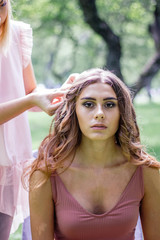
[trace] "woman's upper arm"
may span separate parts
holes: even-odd
[[[142,201],[140,215],[141,213],[141,218],[143,231],[144,235],[144,240],[160,240],[160,173],[159,169],[148,167],[144,167],[143,173],[144,179],[144,190],[145,192],[144,197]]]
[[[32,92],[36,87],[36,81],[33,68],[31,60],[27,67],[23,69],[23,75],[25,90],[26,94],[28,94]]]
[[[31,191],[30,191],[29,195],[30,211],[31,224],[32,240],[45,240],[43,239],[50,240],[54,240],[54,206],[53,202],[51,186],[50,179],[48,179],[43,185]],[[30,183],[31,184],[37,183],[43,179],[44,175],[41,171],[36,171],[31,178]]]

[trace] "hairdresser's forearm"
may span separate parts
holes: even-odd
[[[13,100],[3,103],[0,104],[0,125],[8,121],[22,113],[27,110],[35,106],[33,99],[33,97],[32,93],[21,98]]]

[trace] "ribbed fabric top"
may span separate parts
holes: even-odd
[[[54,206],[55,204],[54,222],[55,240],[134,240],[135,230],[138,218],[139,212],[139,206],[144,194],[143,178],[142,171],[142,167],[137,167],[137,168],[126,187],[117,203],[111,210],[99,215],[91,213],[83,208],[73,196],[69,192],[66,188],[64,184],[59,176],[51,176],[51,180],[53,196]]]

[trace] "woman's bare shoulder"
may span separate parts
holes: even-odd
[[[144,196],[142,200],[141,207],[141,218],[144,236],[144,239],[153,240],[151,239],[158,240],[160,239],[159,223],[160,221],[160,175],[160,171],[158,168],[146,167],[144,165],[143,169],[144,187]]]
[[[33,172],[30,178],[30,179],[29,183],[30,187],[31,190],[41,188],[41,189],[45,188],[49,188],[51,187],[50,178],[43,172],[39,170],[37,170]]]
[[[160,169],[156,168],[143,166],[143,170],[144,186],[146,191],[154,191],[152,190],[157,189],[157,191],[160,191]]]
[[[143,171],[144,177],[149,178],[155,178],[155,177],[159,178],[160,174],[160,169],[153,167],[151,167],[143,166]]]

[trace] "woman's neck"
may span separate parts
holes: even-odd
[[[107,141],[94,141],[87,139],[89,140],[82,141],[76,152],[74,163],[75,164],[80,167],[93,168],[104,168],[111,167],[122,164],[122,163],[126,162],[126,160],[122,153],[121,148],[116,144],[114,139],[113,138]]]

